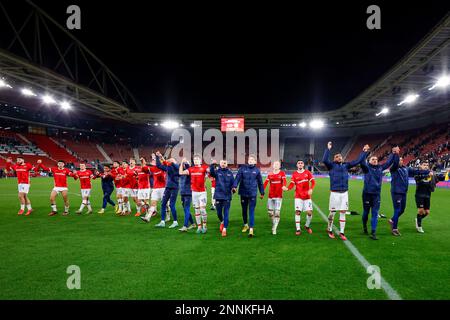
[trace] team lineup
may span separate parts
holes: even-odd
[[[30,171],[43,171],[53,174],[54,186],[50,194],[50,216],[57,215],[56,196],[61,195],[64,202],[63,215],[69,215],[69,205],[67,177],[80,181],[82,202],[76,213],[81,214],[86,208],[89,215],[93,212],[90,196],[92,187],[91,179],[100,179],[103,192],[103,202],[98,214],[103,214],[108,204],[114,207],[117,215],[131,215],[133,202],[136,209],[135,216],[147,223],[156,216],[159,202],[161,220],[155,227],[164,228],[171,219],[170,230],[179,226],[176,204],[179,193],[184,214],[184,220],[179,231],[184,232],[195,228],[198,234],[206,234],[208,224],[206,180],[211,179],[211,208],[217,211],[222,237],[226,237],[229,224],[230,207],[233,196],[237,191],[240,197],[243,224],[241,233],[248,233],[249,238],[255,236],[255,210],[258,196],[263,199],[268,186],[267,212],[272,224],[272,234],[276,235],[281,216],[283,193],[295,189],[294,209],[295,233],[298,237],[302,233],[301,214],[306,213],[304,229],[308,234],[312,234],[311,222],[313,217],[313,194],[315,186],[314,174],[305,168],[305,162],[299,159],[288,185],[286,173],[282,170],[280,161],[274,161],[270,172],[264,182],[261,172],[257,165],[257,155],[249,155],[247,164],[241,165],[235,175],[229,167],[226,160],[212,160],[209,166],[203,163],[200,155],[194,155],[191,163],[185,158],[179,163],[173,158],[164,159],[159,151],[153,154],[149,163],[145,157],[140,158],[140,165],[133,159],[120,162],[116,161],[111,165],[101,165],[93,171],[86,168],[86,164],[80,162],[80,169],[72,171],[65,167],[64,161],[58,161],[56,167],[47,168],[39,159],[36,164],[25,163],[23,158],[17,157],[15,165],[8,157],[6,171],[14,171],[17,175],[20,206],[19,215],[29,216],[33,211],[30,199],[28,195],[30,190]],[[358,158],[349,162],[344,162],[341,154],[336,152],[330,160],[332,145],[329,141],[322,160],[329,174],[330,183],[329,212],[327,230],[328,236],[334,240],[333,226],[335,215],[339,213],[339,239],[347,240],[345,232],[346,216],[349,210],[348,191],[349,169],[360,165],[364,175],[362,227],[364,233],[374,240],[378,239],[376,234],[381,198],[381,188],[384,172],[389,169],[391,176],[391,195],[393,206],[393,214],[389,221],[393,236],[400,236],[398,225],[400,216],[405,212],[409,177],[414,177],[416,184],[415,196],[417,211],[415,222],[417,232],[423,233],[422,220],[429,215],[431,195],[438,180],[444,179],[442,175],[433,174],[427,162],[422,162],[418,168],[406,167],[399,155],[400,149],[395,146],[385,164],[379,164],[376,156],[370,155],[368,144],[364,146]],[[110,198],[116,189],[116,203]],[[370,233],[368,229],[369,214],[371,214]],[[191,213],[191,205],[194,209],[194,218]]]

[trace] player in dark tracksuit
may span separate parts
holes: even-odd
[[[166,172],[167,173],[166,180],[166,184],[161,204],[161,222],[154,226],[157,227],[165,227],[165,222],[167,207],[167,203],[169,203],[170,209],[173,219],[173,223],[169,227],[170,229],[178,227],[176,207],[176,202],[178,193],[179,183],[179,166],[174,158],[169,159],[163,163],[161,161],[161,154],[157,151],[155,161],[156,159],[156,167]]]
[[[383,171],[389,168],[394,162],[398,165],[399,159],[398,153],[399,149],[396,147],[391,150],[393,152],[386,162],[382,165],[378,164],[378,158],[375,156],[370,156],[369,161],[365,160],[361,162],[361,167],[364,173],[364,186],[362,195],[363,205],[363,213],[362,218],[364,233],[368,234],[367,228],[368,216],[371,210],[372,215],[371,224],[371,233],[370,237],[374,240],[377,240],[376,233],[378,218],[378,214],[380,207],[381,189],[382,185]]]
[[[346,213],[348,210],[348,189],[349,169],[358,165],[367,157],[366,153],[370,146],[365,145],[362,152],[356,160],[348,162],[343,162],[343,157],[341,153],[336,153],[333,158],[333,161],[330,161],[330,151],[332,147],[332,142],[330,141],[327,146],[327,148],[324,153],[322,161],[328,170],[330,179],[330,194],[328,224],[327,231],[330,238],[334,239],[335,237],[333,231],[333,222],[335,214],[339,211],[339,217],[340,231],[339,236],[343,241],[348,240],[344,234],[346,222]]]
[[[220,227],[220,231],[225,238],[227,234],[227,230],[229,219],[229,211],[231,203],[232,195],[232,190],[234,181],[234,177],[232,171],[227,168],[227,160],[221,160],[220,163],[219,168],[215,169],[215,161],[210,166],[210,175],[215,178],[216,184],[214,196],[215,204],[217,212],[218,217],[221,222]]]
[[[417,175],[414,177],[416,181],[416,191],[415,195],[416,205],[418,209],[418,213],[416,219],[416,228],[419,233],[424,233],[422,226],[422,220],[428,216],[430,212],[431,200],[431,193],[434,192],[437,182],[445,179],[445,175],[438,175],[430,171],[428,175]],[[428,162],[423,162],[418,166],[422,170],[428,170],[429,166]]]
[[[111,175],[110,167],[105,165],[106,166],[99,165],[99,168],[101,172],[96,172],[96,176],[101,177],[102,188],[104,196],[103,197],[103,201],[102,208],[97,212],[103,214],[108,203],[114,207],[115,203],[110,199],[111,195],[114,190],[114,178],[112,174]]]
[[[259,188],[260,198],[264,198],[264,190],[262,178],[259,168],[256,167],[256,156],[250,155],[248,159],[248,164],[242,165],[239,169],[234,181],[233,188],[234,193],[239,185],[239,194],[241,198],[242,213],[244,225],[242,232],[247,232],[249,229],[249,237],[253,237],[254,233],[253,229],[254,225],[254,215],[256,204],[257,191]],[[249,212],[250,221],[247,225],[248,217],[247,212]]]
[[[184,211],[184,223],[183,227],[178,230],[182,232],[187,232],[187,230],[197,227],[193,220],[190,210],[192,200],[191,179],[191,175],[181,175],[179,178],[179,185],[181,200]],[[183,169],[186,170],[189,166],[186,162]]]
[[[391,225],[392,231],[393,236],[399,236],[401,235],[398,229],[398,222],[400,217],[404,212],[406,207],[407,195],[409,184],[409,177],[420,176],[428,176],[430,171],[428,170],[423,170],[407,167],[403,163],[403,158],[400,156],[398,165],[395,161],[390,169],[391,175],[391,196],[392,198],[394,211],[393,216],[389,221]]]

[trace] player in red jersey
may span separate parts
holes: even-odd
[[[148,168],[153,177],[153,187],[151,191],[151,196],[150,207],[148,211],[150,217],[154,216],[157,209],[158,202],[162,200],[164,194],[166,183],[166,172],[156,167],[156,155],[152,154],[151,166],[148,166]],[[170,214],[167,214],[165,221],[170,221]]]
[[[292,176],[291,181],[288,187],[284,187],[284,190],[291,190],[295,185],[295,213],[296,235],[301,235],[301,228],[300,224],[301,220],[301,212],[303,211],[307,213],[305,228],[308,233],[311,234],[312,230],[310,226],[312,218],[312,213],[313,207],[311,197],[313,190],[315,186],[315,182],[314,178],[312,174],[309,170],[304,169],[304,162],[301,160],[297,160],[297,171],[294,172]]]
[[[138,185],[137,198],[139,202],[139,210],[135,216],[140,216],[142,211],[148,212],[149,206],[150,192],[151,194],[150,182],[149,178],[151,173],[147,165],[145,157],[140,158],[141,166],[136,168],[137,177]]]
[[[273,172],[269,173],[264,183],[264,190],[270,182],[268,201],[267,205],[268,209],[268,214],[272,222],[272,234],[276,235],[277,231],[277,227],[280,220],[281,204],[282,206],[283,189],[286,185],[286,176],[285,172],[280,170],[281,165],[280,161],[275,161],[273,164]]]
[[[117,202],[115,210],[115,213],[118,215],[122,213],[123,207],[123,194],[122,181],[119,172],[120,167],[120,163],[117,161],[113,161],[113,166],[111,170],[111,176],[113,177],[116,190],[116,196]]]
[[[135,172],[129,168],[129,165],[127,161],[122,161],[122,166],[118,169],[119,177],[121,180],[121,182],[123,190],[122,199],[123,197],[123,206],[122,211],[119,215],[130,215],[131,213],[131,206],[129,200],[129,199],[132,195],[132,190],[131,190],[134,178],[135,179],[136,179],[135,174]]]
[[[194,155],[193,160],[194,166],[190,167],[186,170],[183,170],[184,166],[188,159],[183,158],[179,171],[179,175],[190,175],[191,179],[192,198],[195,214],[196,222],[198,227],[197,234],[207,232],[207,213],[206,209],[207,201],[207,195],[205,186],[205,182],[206,176],[209,172],[209,167],[203,164],[200,155]]]
[[[216,179],[209,174],[208,175],[208,176],[211,182],[211,205],[210,210],[216,210],[215,201],[214,197],[216,185]],[[218,167],[216,163],[216,168]]]
[[[51,192],[50,196],[51,210],[52,210],[49,214],[49,216],[53,216],[57,214],[56,196],[61,193],[64,201],[64,210],[63,215],[68,215],[69,213],[68,186],[67,188],[67,176],[71,176],[76,180],[77,178],[75,174],[65,167],[65,163],[62,159],[57,162],[57,167],[48,168],[42,164],[42,160],[38,159],[36,168],[44,171],[51,172],[54,178],[54,187]]]
[[[8,157],[6,161],[6,165],[5,169],[7,172],[12,170],[16,172],[18,183],[18,196],[20,203],[20,210],[18,211],[18,215],[23,215],[26,205],[27,209],[26,216],[30,215],[33,210],[31,204],[31,202],[28,196],[30,185],[30,171],[35,170],[34,166],[29,163],[25,163],[23,158],[19,156],[16,159],[16,164],[12,164],[12,158]]]
[[[138,191],[139,187],[138,178],[138,172],[140,171],[140,167],[136,166],[136,161],[134,158],[130,158],[130,163],[129,167],[134,173],[134,178],[130,177],[131,189],[130,187],[131,192],[130,196],[133,200],[135,204],[136,208],[136,212],[135,216],[140,216],[141,205],[139,200],[138,199]]]
[[[74,171],[76,178],[80,180],[80,184],[82,200],[79,210],[75,212],[80,215],[85,207],[88,209],[87,214],[91,214],[93,210],[92,209],[91,204],[89,199],[91,192],[91,179],[95,179],[97,176],[93,174],[91,170],[86,169],[86,163],[80,163],[80,171]]]

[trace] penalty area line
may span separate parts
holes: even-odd
[[[346,241],[342,241],[344,244],[366,270],[371,264],[359,251],[352,243],[348,238]],[[380,274],[381,282],[381,286],[387,295],[391,300],[402,300],[401,296],[397,292]],[[313,205],[325,222],[326,221],[328,224],[328,217],[323,212],[318,205],[317,206],[313,201]],[[336,235],[340,234],[339,233],[338,229],[333,223],[333,230]]]

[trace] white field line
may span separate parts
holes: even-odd
[[[367,260],[349,240],[343,242],[344,244],[349,250],[357,259],[366,271],[371,264]],[[381,286],[387,295],[391,300],[402,300],[401,296],[391,286],[381,275]],[[323,212],[317,204],[313,203],[314,207],[324,220],[328,223],[328,217]],[[335,225],[333,225],[333,231],[337,236],[339,232]]]

